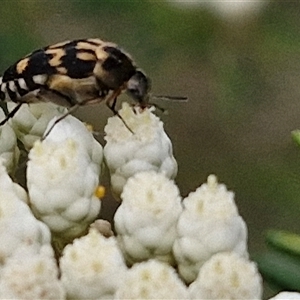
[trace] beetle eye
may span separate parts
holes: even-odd
[[[128,87],[127,92],[130,96],[131,97],[136,101],[141,102],[143,99],[144,94],[143,96],[141,92],[138,88],[129,88]]]
[[[137,70],[133,76],[130,79],[127,84],[127,92],[134,100],[139,102],[141,103],[145,102],[150,89],[150,81],[142,71],[138,70]]]
[[[122,61],[113,56],[109,56],[103,63],[103,68],[106,70],[110,70],[115,68],[121,65],[122,63]]]
[[[126,90],[129,91],[127,92],[134,96],[137,96],[139,93],[138,89],[130,88]]]

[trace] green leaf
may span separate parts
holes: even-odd
[[[291,132],[293,141],[299,146],[300,146],[300,130],[295,130]]]
[[[276,286],[282,289],[289,290],[300,291],[300,259],[290,255],[289,254],[276,251],[273,251],[266,254],[258,256],[255,259],[258,265],[259,270],[267,282]]]
[[[296,256],[300,257],[300,237],[298,234],[287,232],[289,231],[277,230],[269,230],[266,235],[266,240],[269,245],[275,248],[289,253]]]

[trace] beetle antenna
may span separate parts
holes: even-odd
[[[182,96],[178,96],[160,95],[151,95],[149,98],[152,100],[159,100],[170,101],[174,101],[187,102],[188,101],[188,97]],[[151,106],[153,106],[159,110],[164,114],[168,114],[168,110],[155,103],[151,102],[149,102],[147,103]]]
[[[175,101],[186,102],[188,101],[188,97],[184,96],[177,96],[161,95],[151,95],[151,99],[157,100],[170,101]]]

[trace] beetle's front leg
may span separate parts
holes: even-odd
[[[111,111],[115,114],[117,114],[116,105],[117,102],[117,98],[118,97],[114,98],[110,106],[110,103],[107,103],[107,105]]]
[[[117,89],[113,91],[113,92],[106,100],[106,104],[109,109],[116,115],[118,115],[118,113],[116,109],[116,105],[118,96],[123,92],[124,88],[124,86],[122,86]]]

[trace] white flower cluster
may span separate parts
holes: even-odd
[[[17,138],[16,134],[10,124],[6,123],[6,124],[0,127],[0,157],[3,158],[3,164],[6,168],[8,173],[13,174],[18,162],[20,152],[17,146]],[[4,119],[5,117],[4,113],[1,109],[0,112],[0,120]]]
[[[271,1],[267,0],[261,1],[237,0],[232,1],[222,0],[215,1],[195,0],[191,1],[173,0],[168,0],[169,3],[180,7],[193,8],[193,9],[197,8],[201,8],[206,9],[219,16],[227,20],[233,21],[237,20],[240,21],[244,21],[248,18],[252,16],[258,15],[263,8]]]
[[[114,217],[116,231],[119,243],[126,258],[127,262],[131,264],[151,258],[155,258],[169,263],[174,264],[172,248],[176,237],[176,225],[179,217],[182,211],[181,199],[177,186],[163,174],[157,173],[153,171],[141,172],[130,178],[125,186],[121,196],[123,200]]]
[[[186,282],[190,283],[196,279],[199,270],[204,263],[215,254],[221,252],[229,252],[233,251],[243,257],[248,258],[247,245],[247,228],[245,222],[239,214],[234,201],[234,194],[226,189],[226,185],[218,184],[217,179],[213,174],[208,177],[207,183],[199,187],[195,192],[191,192],[183,201],[184,210],[180,216],[177,228],[178,235],[174,244],[174,252],[178,265],[179,272]]]
[[[46,224],[47,224],[54,235],[67,240],[71,240],[80,235],[88,228],[89,224],[96,219],[100,211],[101,203],[98,198],[96,192],[99,185],[99,178],[101,171],[101,165],[103,157],[101,145],[96,141],[86,127],[78,120],[72,116],[68,116],[56,125],[47,137],[42,141],[37,141],[34,145],[29,154],[29,159],[27,169],[27,183],[31,206],[34,214]],[[46,129],[46,132],[52,125],[52,121]]]
[[[191,299],[260,299],[262,294],[261,278],[257,274],[257,269],[255,264],[240,256],[233,252],[221,252],[211,257],[201,268],[196,280],[189,286],[190,294]]]
[[[58,278],[58,271],[57,264],[55,260],[53,250],[50,245],[43,245],[39,250],[32,247],[24,246],[19,247],[14,254],[7,261],[0,274],[0,299],[44,299],[63,300],[67,296],[62,283]]]
[[[177,164],[173,156],[171,142],[164,131],[162,122],[148,109],[141,111],[137,108],[133,109],[125,104],[120,112],[123,121],[117,116],[111,117],[106,128],[106,145],[103,152],[101,146],[79,120],[69,116],[59,122],[45,139],[36,141],[30,150],[27,171],[27,192],[9,178],[5,160],[0,161],[0,298],[23,299],[262,299],[262,281],[255,264],[248,259],[247,244],[247,228],[237,209],[232,192],[228,191],[225,185],[218,183],[216,176],[209,175],[207,182],[183,199],[178,188],[173,180],[177,172]],[[112,190],[122,201],[114,216],[115,235],[107,221],[98,219],[101,205],[99,198],[104,191],[99,182],[104,157],[110,172]],[[64,249],[55,247],[55,255],[52,247],[58,240]],[[55,118],[43,130],[47,130],[55,122]]]
[[[0,299],[65,299],[65,293],[58,278],[58,271],[50,243],[51,236],[49,228],[43,223],[37,220],[33,215],[27,203],[28,199],[27,195],[24,189],[12,181],[8,175],[6,169],[3,165],[3,161],[1,159],[0,164],[0,247]]]
[[[51,103],[35,103],[31,105],[22,105],[14,117],[9,120],[9,123],[13,129],[18,138],[23,144],[26,149],[29,150],[31,149],[35,141],[39,140],[43,134],[49,122],[53,117],[58,116],[65,112],[66,109]],[[7,102],[8,110],[11,111],[15,108],[16,104],[11,102]]]
[[[273,297],[274,298],[268,299],[271,300],[299,300],[300,298],[300,293],[296,292],[280,292],[280,293]]]
[[[126,123],[130,130],[125,126],[121,119],[117,116],[110,118],[105,128],[105,134],[106,144],[104,148],[104,154],[106,162],[110,172],[112,190],[117,197],[119,197],[127,180],[135,174],[142,171],[153,171],[163,173],[169,178],[174,179],[177,174],[177,163],[173,155],[171,142],[163,128],[163,123],[149,110],[145,110],[141,112],[137,108],[133,110],[127,103],[124,103],[122,109],[118,112]]]
[[[120,284],[115,294],[114,299],[180,299],[189,299],[188,291],[186,287],[176,274],[174,269],[170,265],[154,260],[148,260],[148,261],[136,264],[129,270],[128,270],[124,279]]]
[[[124,276],[127,270],[127,268],[121,252],[117,244],[115,237],[106,238],[94,229],[91,229],[88,235],[76,240],[71,244],[67,245],[64,250],[60,262],[61,274],[61,280],[69,298],[74,299],[103,299],[112,298],[120,282],[124,281]]]
[[[50,243],[50,231],[46,225],[35,218],[31,212],[29,206],[27,205],[28,199],[25,190],[20,186],[12,181],[3,165],[3,161],[0,159],[0,237],[0,271],[2,266],[6,264],[7,259],[15,253],[21,246],[26,245],[38,249],[44,245]]]

